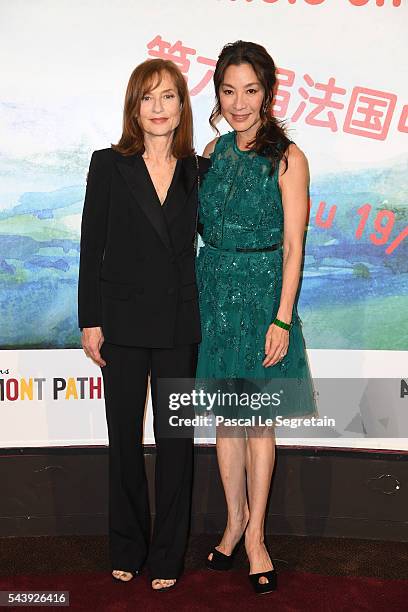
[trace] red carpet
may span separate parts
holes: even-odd
[[[263,595],[255,595],[243,570],[222,573],[200,570],[185,573],[175,590],[163,593],[153,593],[146,574],[127,584],[114,582],[108,573],[86,573],[55,575],[31,575],[0,578],[0,590],[65,590],[70,592],[70,610],[103,611],[116,612],[141,610],[145,612],[167,612],[169,608],[177,612],[212,611],[251,611],[274,610],[278,612],[317,612],[360,611],[375,612],[407,609],[408,593],[408,580],[386,580],[364,577],[323,576],[318,574],[285,571],[279,574],[279,591]],[[6,609],[24,610],[28,607]]]

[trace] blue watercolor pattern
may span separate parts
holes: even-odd
[[[298,307],[308,348],[389,349],[408,350],[408,328],[403,320],[408,309],[408,240],[403,241],[391,255],[385,253],[387,246],[407,225],[407,157],[390,166],[356,172],[321,175],[311,186],[312,209],[306,243],[304,265]],[[51,185],[60,184],[58,189],[23,191],[14,204],[0,211],[0,278],[2,290],[0,296],[0,343],[3,348],[63,348],[80,346],[80,336],[77,324],[77,287],[80,223],[89,151],[78,149],[67,169],[57,166],[62,154],[56,157],[56,163],[51,169],[14,161],[2,155],[0,175],[7,175],[8,183],[13,182],[17,193],[19,184],[37,184],[38,172],[44,177],[49,176]],[[386,209],[395,214],[395,223],[386,245],[374,245],[369,236],[374,233],[374,219],[377,212]],[[318,206],[321,201],[327,202],[324,219],[331,205],[338,205],[331,228],[317,227],[315,219]],[[360,219],[357,211],[364,203],[370,203],[372,207],[363,236],[356,240],[355,233]],[[0,191],[0,205],[8,197]]]

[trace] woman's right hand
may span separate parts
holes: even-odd
[[[93,327],[91,328],[83,328],[82,335],[82,346],[84,351],[87,356],[93,360],[95,364],[101,367],[105,366],[106,362],[102,358],[100,352],[101,347],[104,341],[104,339],[101,327]]]

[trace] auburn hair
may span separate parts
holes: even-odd
[[[186,80],[177,66],[171,60],[151,59],[143,62],[133,70],[128,83],[125,96],[123,116],[123,130],[119,143],[110,145],[113,149],[126,156],[144,152],[144,134],[138,120],[142,98],[148,92],[156,88],[160,84],[165,71],[172,78],[178,93],[182,107],[180,121],[175,131],[172,146],[172,154],[177,159],[194,155],[193,138],[193,122],[191,105]]]
[[[284,123],[273,116],[272,110],[275,88],[277,82],[275,62],[263,46],[255,43],[239,40],[233,43],[226,44],[219,55],[213,78],[216,98],[216,102],[209,120],[211,127],[219,134],[216,124],[221,117],[220,88],[224,79],[226,69],[231,65],[240,65],[246,63],[251,66],[264,90],[264,96],[260,112],[261,123],[253,140],[249,143],[249,147],[257,153],[270,159],[271,165],[271,174],[276,169],[280,161],[284,156],[286,172],[288,164],[286,150],[291,141],[286,134]]]

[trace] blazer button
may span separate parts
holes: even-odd
[[[167,294],[169,295],[173,295],[175,293],[175,289],[174,287],[170,287],[169,289],[168,287]]]

